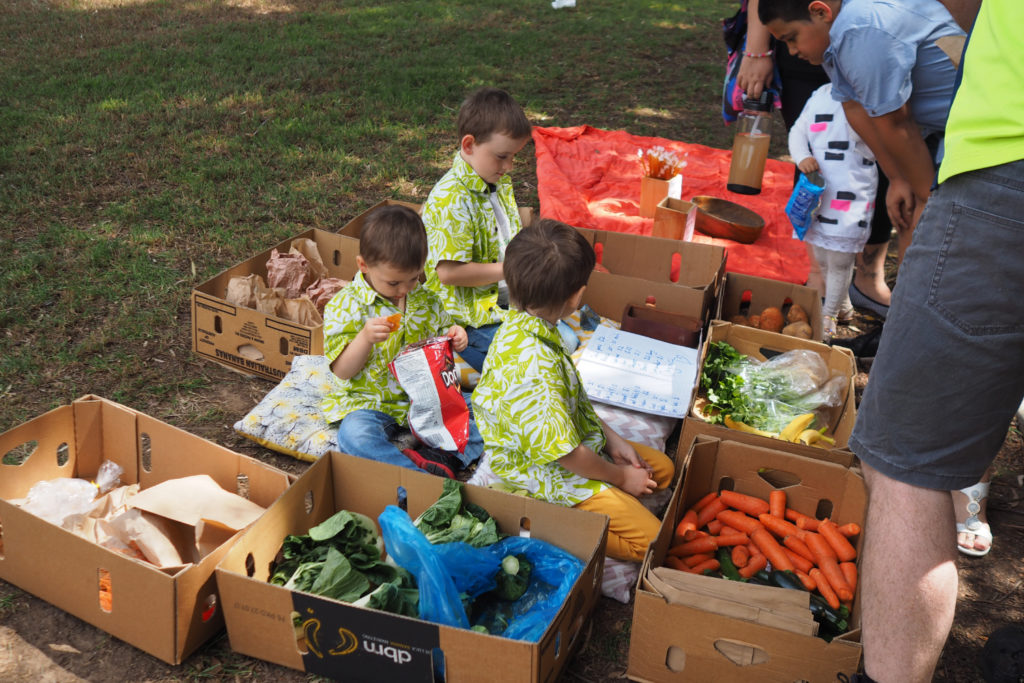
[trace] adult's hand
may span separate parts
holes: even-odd
[[[913,223],[913,217],[916,204],[915,196],[910,184],[905,179],[898,178],[889,178],[889,187],[886,198],[886,208],[891,221],[898,231],[906,231]]]
[[[736,79],[737,86],[745,93],[748,98],[755,99],[759,98],[771,81],[774,69],[773,59],[769,57],[758,57],[754,58],[743,56]]]

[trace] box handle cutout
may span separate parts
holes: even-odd
[[[685,669],[686,661],[686,654],[684,649],[674,646],[670,646],[666,653],[665,665],[668,670],[674,672],[681,672]]]
[[[559,659],[561,654],[561,649],[562,631],[560,630],[556,632],[554,644],[554,658],[556,662]]]
[[[38,442],[34,440],[30,440],[18,445],[8,451],[3,457],[2,462],[5,465],[20,466],[34,454],[38,446]]]
[[[752,294],[752,290],[746,289],[741,295],[738,313],[742,315],[748,315],[751,308]]]
[[[216,615],[216,605],[217,601],[216,594],[209,594],[203,601],[206,607],[202,613],[201,618],[204,623],[209,621]]]
[[[762,469],[757,472],[761,478],[772,486],[777,489],[781,489],[801,484],[801,478],[794,473],[782,470],[770,469]]]
[[[69,460],[69,447],[67,443],[63,442],[58,447],[56,452],[57,464],[61,467],[65,466]]]
[[[727,490],[731,491],[735,489],[735,484],[733,478],[728,476],[723,476],[719,481],[717,491]]]
[[[770,349],[762,346],[759,350],[760,354],[767,360],[772,358],[784,352],[780,350]]]
[[[252,344],[244,344],[237,347],[237,354],[242,357],[249,360],[260,362],[264,361],[265,357],[262,351]]]
[[[341,262],[341,254],[339,250],[335,249],[332,256],[333,264],[335,266],[340,266]]]
[[[303,503],[304,501],[304,509],[307,515],[313,513],[314,503],[314,497],[311,490],[305,493]]]
[[[296,651],[303,655],[308,653],[309,649],[306,637],[307,628],[307,622],[301,622],[300,626],[294,628]],[[293,610],[290,614],[290,621],[294,626],[301,618],[300,613]],[[310,624],[308,626],[314,633],[320,629],[318,620],[316,623]]]
[[[443,650],[439,646],[431,649],[431,657],[434,683],[445,683],[446,679],[446,664]]]
[[[741,666],[757,665],[765,663],[769,660],[769,656],[764,650],[748,644],[724,639],[717,639],[714,644],[715,649],[727,659],[734,664]]]
[[[408,512],[408,493],[404,486],[398,486],[396,489],[396,505],[402,510]]]
[[[0,517],[0,561],[5,559],[4,551],[3,526],[3,521]]]
[[[681,255],[677,252],[672,254],[670,263],[669,280],[675,284],[679,281],[681,273]]]
[[[219,315],[214,315],[214,329],[216,334],[221,334],[223,330],[222,320]]]
[[[250,483],[248,475],[240,472],[236,477],[236,494],[245,499],[250,499]]]
[[[152,448],[151,439],[147,432],[140,433],[140,446],[142,466],[147,473],[152,471]]]
[[[519,537],[529,538],[531,534],[530,529],[531,523],[529,518],[524,516],[520,520]]]
[[[113,592],[111,576],[108,570],[101,568],[97,570],[98,588],[98,600],[100,608],[103,612],[110,613],[113,611]]]
[[[288,349],[288,341],[286,337],[281,337],[279,341],[279,351],[282,356],[287,356],[289,352]]]
[[[832,518],[834,507],[832,501],[825,499],[820,499],[816,507],[815,516],[819,521],[827,517]]]
[[[603,261],[604,249],[604,244],[602,243],[598,242],[593,245],[593,249],[595,253],[596,263],[601,265]]]
[[[253,554],[249,552],[246,556],[244,564],[245,566],[246,574],[248,578],[253,578],[255,574],[255,564]]]

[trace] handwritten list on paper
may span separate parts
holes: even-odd
[[[601,325],[596,328],[580,358],[578,368],[585,388],[590,399],[643,412],[680,418],[686,416],[697,375],[698,349],[681,346]]]

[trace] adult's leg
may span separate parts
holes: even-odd
[[[377,461],[383,462],[420,471],[390,440],[400,429],[394,418],[382,412],[366,409],[349,413],[340,423],[337,434],[338,446],[342,452]]]
[[[885,280],[885,261],[893,226],[885,206],[885,198],[889,184],[883,172],[879,168],[879,179],[875,205],[871,223],[871,233],[863,250],[856,260],[853,282],[850,291],[855,298],[854,304],[874,311],[884,317],[891,299],[891,291]]]
[[[956,549],[949,539],[954,530],[951,499],[948,492],[922,488],[898,482],[864,464],[863,469],[869,492],[869,499],[860,567],[861,622],[866,674],[880,683],[913,683],[930,681],[953,620],[957,592]]]

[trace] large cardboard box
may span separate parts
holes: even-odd
[[[593,272],[583,299],[601,315],[619,320],[626,306],[651,304],[664,311],[692,316],[708,322],[714,315],[725,274],[726,252],[721,246],[581,228],[576,228],[601,254],[601,262],[610,272]]]
[[[21,509],[10,501],[24,498],[33,485],[42,480],[94,477],[103,461],[110,460],[123,467],[122,484],[138,483],[142,490],[167,480],[199,474],[209,474],[224,490],[239,493],[266,508],[291,484],[292,476],[247,457],[233,452],[139,412],[96,396],[88,395],[0,434],[0,454],[18,453],[0,464],[0,578],[164,661],[175,665],[224,627],[223,608],[216,589],[214,569],[231,544],[229,540],[200,561],[171,573],[105,548]],[[101,582],[109,581],[110,611],[100,605]]]
[[[720,320],[713,320],[702,351],[700,363],[702,367],[707,354],[708,346],[712,342],[723,341],[733,346],[739,353],[763,360],[783,352],[796,349],[809,349],[819,354],[829,369],[846,377],[846,390],[841,405],[831,410],[832,417],[829,421],[829,428],[825,433],[836,441],[832,448],[842,450],[846,448],[856,420],[856,397],[854,387],[854,379],[856,375],[856,363],[854,355],[849,349],[725,322]],[[807,454],[807,449],[801,444],[796,444],[754,434],[744,434],[743,440],[768,448],[777,448]],[[695,422],[702,419],[694,405],[700,392],[699,378],[691,403],[691,418],[685,422],[679,446],[681,450],[687,448],[697,430]],[[701,427],[707,434],[719,431]],[[733,433],[738,431],[721,427],[724,432]],[[826,449],[813,449],[826,454]]]
[[[377,208],[396,205],[408,207],[421,214],[422,205],[420,204],[391,199],[384,199],[355,217],[338,230],[339,234],[359,239],[362,227],[368,215]],[[535,213],[532,207],[519,207],[519,214],[523,226],[528,227],[535,221]]]
[[[278,381],[290,370],[294,356],[323,354],[323,325],[304,325],[279,317],[229,303],[224,299],[229,279],[254,274],[267,278],[266,264],[273,249],[287,253],[293,240],[303,238],[313,240],[330,277],[352,279],[357,271],[358,240],[318,229],[312,229],[288,239],[221,273],[193,289],[191,297],[192,349],[195,353],[244,373]]]
[[[764,498],[776,487],[786,489],[788,507],[821,518],[827,515],[840,524],[854,522],[863,526],[866,492],[860,473],[842,465],[738,442],[699,436],[692,444],[683,481],[670,504],[657,540],[650,548],[641,570],[635,602],[627,674],[632,680],[660,683],[688,681],[742,682],[753,681],[835,681],[840,673],[848,675],[858,671],[861,654],[858,606],[851,613],[851,630],[829,642],[800,629],[788,615],[803,609],[791,601],[807,601],[807,594],[783,589],[735,583],[719,578],[681,573],[662,567],[676,527],[684,512],[708,492],[727,488]],[[788,603],[786,612],[778,608],[780,603]],[[752,598],[748,589],[757,589],[758,594]]]
[[[730,273],[726,276],[722,295],[719,298],[716,318],[729,321],[736,315],[741,314],[747,316],[761,313],[766,307],[773,306],[787,311],[787,304],[798,304],[807,312],[813,340],[822,341],[822,299],[817,289],[746,274]]]
[[[222,595],[231,646],[235,651],[310,673],[347,681],[434,681],[434,658],[442,658],[447,683],[495,680],[533,682],[555,681],[579,643],[583,626],[598,597],[604,562],[607,517],[473,486],[463,488],[464,499],[488,510],[505,534],[527,528],[532,536],[555,544],[586,562],[585,569],[547,631],[537,643],[502,638],[368,609],[267,583],[270,565],[287,534],[301,535],[342,508],[377,518],[387,505],[398,505],[404,491],[408,514],[414,519],[438,499],[444,482],[438,477],[333,452],[317,461],[238,541],[217,567],[217,581]],[[346,646],[315,651],[298,646],[292,613],[318,618],[321,642],[338,633]]]

